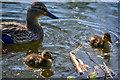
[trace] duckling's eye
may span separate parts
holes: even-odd
[[[105,36],[106,39],[109,37]]]
[[[110,34],[106,33],[105,32],[105,37],[106,39],[110,39],[111,38]]]
[[[46,54],[49,54],[49,52],[46,52]]]
[[[44,57],[49,57],[49,54],[45,54]]]
[[[109,39],[110,39],[106,34],[104,38]]]

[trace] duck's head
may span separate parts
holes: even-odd
[[[31,16],[32,17],[38,18],[40,16],[48,16],[54,19],[58,19],[58,17],[57,17],[48,11],[45,5],[41,2],[33,2],[29,7],[27,11],[27,15]]]
[[[52,54],[51,53],[47,51],[43,51],[42,54],[42,59],[49,60],[49,59],[54,60],[51,56]]]
[[[108,42],[108,40],[111,44],[112,43],[111,39],[111,35],[108,33],[104,33],[102,37],[102,40]]]

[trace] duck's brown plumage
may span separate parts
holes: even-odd
[[[30,42],[34,40],[34,38],[33,40],[34,36],[33,38],[34,34],[32,34],[32,32],[28,30],[26,26],[24,25],[18,24],[20,23],[10,22],[3,22],[1,23],[0,24],[1,26],[2,24],[2,29],[3,27],[2,32],[2,36],[7,35],[5,34],[10,34],[11,36],[10,37],[14,42],[15,43],[20,43],[18,44]]]
[[[54,19],[58,19],[59,18],[55,16],[49,12],[48,11],[45,5],[41,2],[33,2],[29,7],[27,11],[26,24],[27,25],[23,25],[15,22],[1,22],[0,25],[0,29],[2,29],[2,35],[3,37],[2,38],[3,42],[7,44],[13,42],[11,43],[20,44],[27,43],[32,41],[39,40],[43,38],[43,30],[41,26],[38,22],[39,15],[40,16],[48,16]],[[12,41],[10,42],[5,39],[7,39],[10,38],[8,39]],[[7,37],[7,38],[3,36],[9,36]]]

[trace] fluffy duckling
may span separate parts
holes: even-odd
[[[33,53],[29,55],[28,54],[24,60],[25,64],[29,66],[29,67],[38,68],[51,68],[52,62],[52,60],[54,60],[51,56],[52,54],[51,53],[47,51],[43,51],[41,55],[40,55]]]
[[[102,49],[103,53],[108,53],[109,51],[110,46],[112,42],[111,39],[111,37],[109,33],[104,33],[102,37],[95,35],[89,38],[88,42],[89,42],[91,47],[93,48],[97,48]]]

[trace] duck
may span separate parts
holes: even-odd
[[[110,46],[112,42],[111,39],[111,35],[109,33],[105,33],[101,36],[103,37],[97,36],[99,35],[94,35],[91,37],[90,37],[88,41],[91,47],[94,48],[101,49],[103,53],[108,53],[110,49]]]
[[[43,38],[43,30],[41,25],[40,24],[39,22],[38,24],[38,18],[41,16],[49,16],[49,17],[54,19],[58,19],[59,18],[48,11],[46,5],[45,7],[44,3],[40,2],[32,2],[32,3],[27,10],[26,25],[23,25],[19,23],[13,22],[1,22],[0,24],[0,28],[2,32],[2,43],[5,44],[21,44],[28,43],[34,41],[39,40]]]
[[[23,60],[26,65],[32,68],[51,68],[52,62],[54,60],[51,56],[53,55],[48,51],[43,51],[41,55],[34,53],[32,53],[26,56],[24,60]]]

